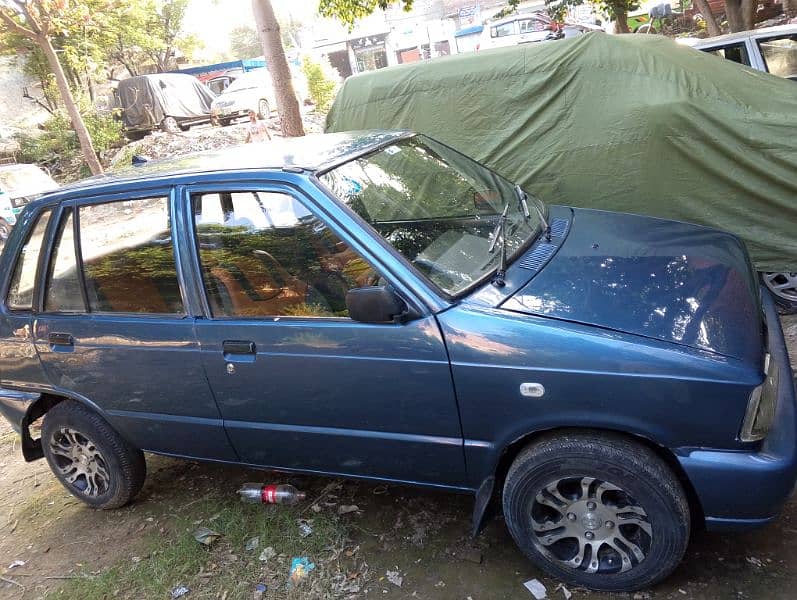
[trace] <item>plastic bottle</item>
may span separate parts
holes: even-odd
[[[294,486],[289,484],[269,485],[264,485],[257,483],[244,483],[238,491],[243,502],[252,503],[258,503],[281,504],[292,505],[304,500],[306,497],[306,493],[298,490]]]

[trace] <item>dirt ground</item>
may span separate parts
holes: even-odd
[[[53,593],[79,575],[100,574],[114,565],[132,565],[141,560],[142,542],[152,532],[168,536],[177,519],[191,514],[198,500],[211,493],[228,495],[230,503],[238,501],[234,491],[242,481],[288,480],[315,499],[328,488],[329,480],[311,477],[281,477],[235,468],[148,456],[149,475],[143,492],[131,506],[112,512],[93,511],[74,500],[51,476],[44,461],[26,464],[20,456],[18,439],[3,421],[0,430],[0,598],[33,600]],[[547,587],[549,598],[566,598],[556,582],[531,565],[514,546],[499,515],[491,519],[481,536],[471,543],[468,537],[472,501],[470,497],[358,482],[346,482],[335,492],[333,505],[356,505],[360,510],[340,517],[348,538],[346,547],[353,548],[369,572],[359,591],[347,597],[432,598],[443,600],[532,598],[522,583],[536,577]],[[635,594],[610,595],[569,588],[575,599],[747,599],[794,598],[797,587],[797,498],[792,499],[777,522],[757,532],[728,535],[695,533],[683,563],[669,579],[652,590]],[[793,358],[797,358],[797,316],[783,318]],[[385,577],[389,570],[401,576],[400,588]],[[64,597],[80,599],[79,586],[72,586]],[[748,494],[755,490],[731,489],[728,494]],[[263,541],[278,547],[280,539]],[[125,598],[124,589],[114,591]],[[183,597],[192,600],[193,591]]]

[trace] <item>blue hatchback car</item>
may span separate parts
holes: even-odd
[[[95,178],[44,196],[27,206],[0,259],[0,410],[21,434],[24,459],[45,458],[67,490],[94,508],[116,508],[131,500],[145,481],[145,452],[273,469],[431,486],[474,495],[473,531],[477,534],[487,506],[500,501],[509,530],[522,551],[545,570],[568,582],[603,590],[630,590],[651,585],[673,571],[684,553],[692,528],[727,530],[763,525],[775,519],[797,478],[797,424],[793,383],[779,320],[768,292],[760,290],[743,245],[732,235],[697,226],[631,215],[546,205],[492,171],[433,139],[407,132],[365,132],[318,136],[243,147],[132,167],[126,174]],[[33,439],[29,425],[43,417],[40,439]]]

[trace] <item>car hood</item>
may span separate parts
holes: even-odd
[[[500,305],[503,309],[586,324],[696,348],[756,364],[762,360],[763,329],[758,286],[742,243],[732,235],[700,226],[633,215],[576,209],[567,238],[552,259],[523,287]]]

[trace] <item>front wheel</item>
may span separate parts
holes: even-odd
[[[763,282],[772,293],[777,303],[789,312],[797,312],[797,273],[785,272],[765,272],[761,274]]]
[[[45,416],[42,431],[42,447],[50,468],[65,488],[73,495],[90,506],[102,509],[114,509],[125,505],[141,490],[146,474],[146,465],[143,453],[129,444],[100,416],[77,402],[66,400],[54,406]]]
[[[262,119],[268,119],[270,114],[270,107],[268,101],[265,99],[260,99],[258,103],[258,116]]]
[[[687,547],[690,529],[690,512],[682,487],[667,465],[647,447],[610,434],[583,432],[547,437],[523,451],[511,466],[504,485],[503,502],[504,515],[510,532],[520,549],[534,562],[552,575],[573,585],[604,591],[631,591],[648,587],[665,578],[679,563]]]
[[[166,116],[163,120],[161,124],[161,128],[164,132],[173,133],[180,133],[181,129],[177,121],[174,117],[170,116]]]

